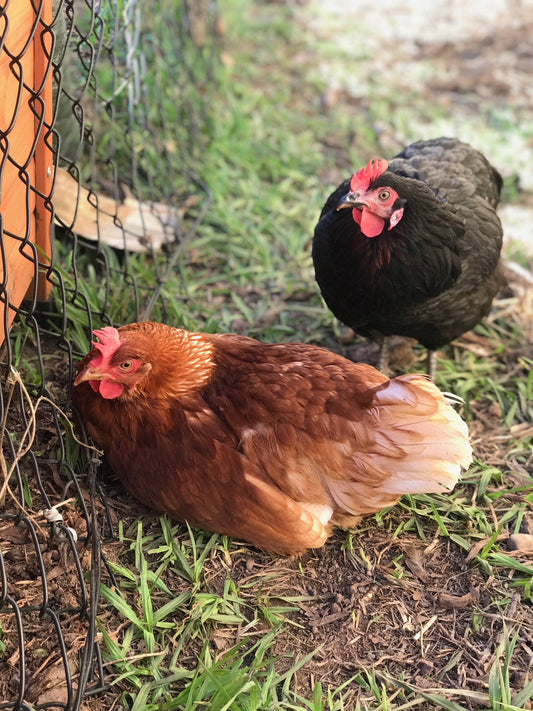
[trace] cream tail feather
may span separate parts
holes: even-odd
[[[432,493],[452,490],[459,478],[463,469],[468,469],[472,460],[472,450],[469,440],[467,425],[451,404],[458,399],[442,393],[428,380],[416,375],[405,375],[392,380],[389,387],[377,394],[377,414],[380,424],[376,441],[384,445],[393,443],[401,448],[406,456],[397,461],[391,476],[383,485],[384,491],[399,495],[409,493]]]
[[[409,374],[397,377],[376,394],[373,407],[369,413],[375,443],[365,451],[354,453],[355,470],[367,472],[365,476],[348,477],[341,480],[328,479],[326,485],[330,495],[340,509],[348,513],[358,515],[373,512],[393,503],[404,494],[447,492],[452,490],[464,470],[468,469],[472,459],[472,450],[469,440],[467,425],[451,405],[458,402],[458,397],[442,393],[425,376]]]

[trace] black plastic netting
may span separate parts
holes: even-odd
[[[101,541],[114,535],[110,509],[96,480],[97,456],[76,444],[70,425],[70,389],[76,360],[88,350],[93,326],[151,318],[187,322],[187,291],[180,275],[180,261],[188,241],[203,220],[210,194],[194,172],[194,161],[209,132],[209,92],[217,62],[217,9],[213,1],[165,0],[146,2],[139,0],[11,0],[0,9],[0,72],[16,99],[0,108],[0,167],[2,278],[0,297],[5,329],[15,316],[2,348],[0,523],[0,709],[80,709],[88,699],[106,689],[108,683],[96,632],[100,579],[114,582],[101,550]],[[43,193],[30,167],[38,143],[31,138],[27,154],[21,160],[15,128],[30,112],[30,126],[52,152],[54,181],[50,191]],[[30,227],[35,204],[43,204],[53,226],[51,263],[35,244]],[[18,233],[3,220],[4,207],[15,181],[22,182],[24,199],[17,205],[26,227]],[[12,297],[17,278],[12,253],[32,269],[34,279],[21,303]],[[26,60],[32,45],[45,52],[40,85],[29,79]],[[53,82],[51,122],[43,111],[42,84]],[[14,42],[11,38],[25,33],[28,41]]]

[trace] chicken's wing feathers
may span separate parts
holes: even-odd
[[[452,489],[464,468],[469,466],[472,451],[468,439],[467,427],[445,396],[423,375],[406,375],[390,380],[373,369],[342,360],[342,369],[334,354],[313,348],[313,360],[304,357],[277,371],[262,368],[259,361],[251,372],[236,367],[230,368],[231,376],[227,375],[221,357],[213,386],[214,391],[206,396],[213,409],[220,407],[236,429],[242,454],[294,501],[331,501],[337,504],[333,519],[336,523],[348,512],[353,515],[375,511],[394,502],[402,493],[427,493]],[[244,389],[248,392],[247,404],[244,409],[240,394]],[[288,343],[287,352],[296,355]],[[239,371],[242,383],[234,373]]]
[[[267,483],[261,478],[248,474],[244,477],[252,505],[246,507],[246,522],[241,522],[242,536],[271,551],[280,553],[297,554],[308,548],[318,548],[324,544],[331,531],[331,526],[328,526],[333,510],[328,504],[321,505],[316,503],[297,502],[288,497],[277,488]],[[249,527],[249,533],[245,532]]]

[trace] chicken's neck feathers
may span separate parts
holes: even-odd
[[[313,248],[315,257],[322,254],[322,259],[315,259],[316,276],[321,289],[328,291],[331,280],[335,292],[340,291],[351,295],[346,301],[359,304],[361,308],[388,309],[391,285],[401,283],[405,288],[395,292],[396,303],[416,304],[451,286],[461,272],[461,239],[464,234],[464,221],[451,205],[439,201],[427,186],[413,185],[419,181],[402,180],[412,183],[403,216],[397,226],[372,239],[365,237],[348,211],[332,211],[321,220],[317,226]],[[388,180],[386,173],[379,181],[395,189],[403,198],[406,191],[401,189],[398,181]]]
[[[125,390],[121,401],[143,401],[147,398],[161,402],[170,403],[200,391],[211,379],[215,366],[213,358],[214,345],[208,336],[160,324],[144,323],[118,329],[125,348],[131,348],[133,353],[140,352],[151,365],[151,369],[145,381],[132,391]]]

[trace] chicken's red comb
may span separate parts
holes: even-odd
[[[367,165],[358,172],[354,174],[351,180],[350,187],[352,192],[363,190],[367,190],[372,182],[384,173],[388,168],[388,161],[382,158],[374,158]]]
[[[98,338],[100,342],[92,342],[92,345],[101,353],[104,358],[109,358],[117,350],[121,343],[117,329],[113,327],[108,326],[101,329],[97,329],[92,332]]]

